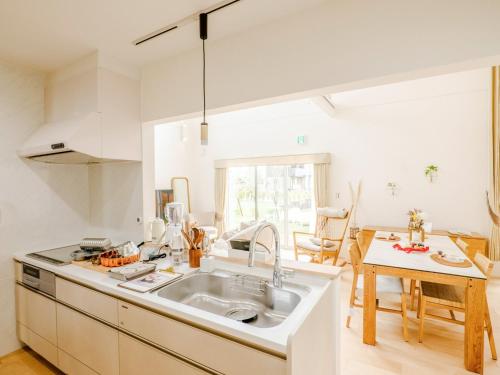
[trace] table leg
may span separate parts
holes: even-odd
[[[376,344],[376,266],[365,265],[363,269],[364,285],[363,310],[363,341],[365,344],[374,345]]]
[[[484,344],[485,290],[485,281],[478,279],[469,279],[466,289],[465,331],[464,344],[464,363],[467,370],[481,374],[483,373],[484,351]]]

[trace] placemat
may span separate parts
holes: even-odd
[[[401,240],[401,237],[397,236],[396,236],[392,239],[390,239],[386,237],[380,236],[379,236],[374,237],[378,240],[382,241],[393,242],[397,242]]]
[[[461,262],[460,263],[447,261],[446,259],[442,257],[438,254],[432,254],[430,257],[436,262],[441,264],[444,265],[453,267],[466,268],[472,267],[472,263],[467,259],[465,259]]]

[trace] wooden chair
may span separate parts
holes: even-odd
[[[424,326],[424,318],[429,317],[457,324],[464,325],[464,321],[457,320],[454,315],[453,311],[465,312],[465,289],[460,287],[429,282],[422,281],[419,296],[419,342],[423,342]],[[496,360],[497,356],[492,327],[487,298],[485,293],[485,317],[484,321],[490,345],[492,358]],[[486,275],[487,283],[493,269],[493,262],[481,254],[477,253],[474,258],[475,263],[482,272]],[[451,312],[451,318],[432,314],[426,312],[426,307],[445,309]]]
[[[366,240],[366,236],[365,232],[361,231],[356,234],[356,242],[363,258],[364,258],[368,249],[368,241]]]
[[[379,311],[400,314],[403,320],[403,332],[404,340],[408,342],[408,324],[406,304],[406,294],[404,293],[403,282],[401,278],[390,276],[378,275],[376,281],[377,305],[376,309]],[[350,308],[346,323],[348,329],[350,325],[352,311],[354,307],[363,307],[363,305],[357,302],[357,292],[363,294],[364,282],[362,272],[362,256],[357,243],[351,243],[349,250],[353,272],[353,280],[350,297]],[[400,295],[401,301],[401,310],[392,309],[379,306],[379,297],[390,295]]]
[[[416,285],[418,284],[416,280],[411,280],[410,285],[410,310],[414,311],[414,304],[415,296],[417,291],[420,292],[420,287]],[[468,244],[460,238],[458,238],[457,237],[456,244],[465,255],[468,256]],[[453,310],[451,310],[449,314],[454,315]]]
[[[344,239],[346,233],[352,210],[352,206],[345,217],[327,216],[318,213],[316,223],[315,233],[297,232],[293,232],[295,260],[298,260],[298,254],[305,254],[310,256],[313,262],[323,263],[326,259],[333,258],[333,265],[336,265],[338,258]],[[334,225],[339,222],[344,222],[340,236],[335,238],[330,238],[327,232],[329,225],[336,226]]]
[[[463,238],[458,237],[455,242],[456,244],[465,255],[468,256],[468,249],[469,245],[463,240],[461,239]]]

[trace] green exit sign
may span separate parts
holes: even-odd
[[[303,135],[299,135],[296,140],[297,144],[301,145],[305,144],[305,136]]]

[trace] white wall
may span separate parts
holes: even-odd
[[[394,82],[408,77],[427,76],[432,72],[448,72],[468,66],[483,67],[498,64],[500,52],[500,23],[497,18],[500,13],[500,2],[486,0],[472,1],[465,0],[419,1],[384,0],[328,0],[315,7],[220,40],[207,39],[207,105],[210,110],[326,88],[338,91],[347,87],[363,87],[376,81]],[[143,94],[142,115],[144,121],[172,120],[174,116],[199,115],[202,106],[201,83],[201,45],[200,48],[146,66],[143,70],[142,90]]]
[[[0,226],[0,356],[18,348],[19,344],[16,338],[15,323],[14,280],[12,254],[19,251],[35,250],[51,246],[65,245],[79,241],[87,225],[89,201],[87,168],[83,166],[59,166],[21,160],[16,154],[16,150],[27,137],[44,119],[44,78],[42,74],[0,63]]]
[[[331,200],[333,205],[346,206],[350,203],[348,182],[363,179],[363,188],[358,217],[359,224],[406,226],[406,211],[415,207],[426,210],[435,227],[444,229],[458,227],[489,234],[489,222],[484,202],[484,192],[488,185],[488,102],[489,69],[484,69],[423,79],[332,95],[337,108],[334,118],[328,117],[309,100],[284,103],[209,117],[209,145],[205,148],[199,145],[199,120],[187,121],[188,141],[180,144],[180,124],[156,126],[156,188],[169,187],[171,175],[187,175],[191,181],[193,211],[213,210],[213,161],[219,159],[259,156],[329,152],[333,155]],[[424,168],[431,163],[439,165],[440,171],[437,181],[431,185],[424,176]],[[390,180],[399,183],[400,193],[393,199],[385,187]],[[297,135],[306,135],[306,145],[295,144]],[[337,200],[335,193],[341,193]]]
[[[113,163],[89,166],[89,180],[90,208],[89,227],[87,231],[87,236],[109,237],[116,243],[132,240],[137,244],[143,241],[143,227],[141,222],[137,222],[137,218],[142,217],[142,164],[138,162],[119,162]]]

